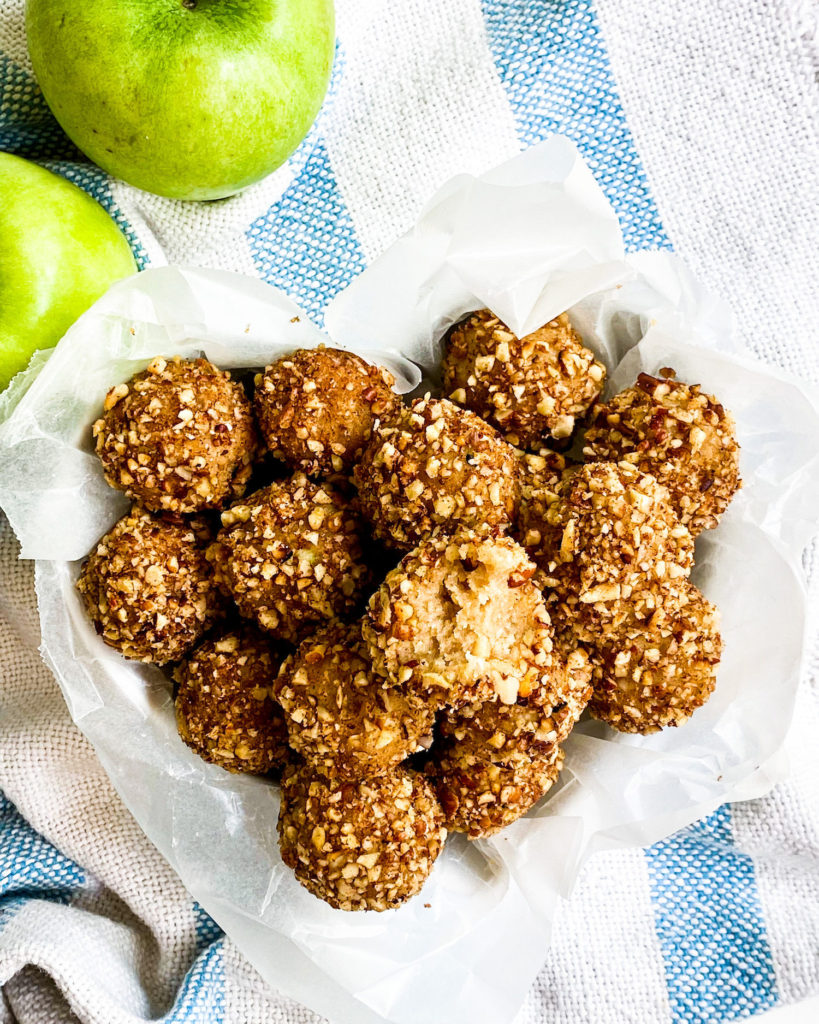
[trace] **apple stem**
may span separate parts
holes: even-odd
[[[182,6],[189,10],[194,10],[197,6],[198,0],[181,0]]]

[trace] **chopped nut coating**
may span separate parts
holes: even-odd
[[[534,758],[549,758],[570,733],[590,699],[592,669],[585,651],[577,647],[557,667],[551,678],[529,696],[511,705],[496,700],[466,705],[457,710],[450,710],[443,716],[440,726],[440,735],[452,740],[459,756],[468,755],[506,767],[527,764]]]
[[[372,524],[376,538],[406,551],[437,527],[452,533],[458,526],[510,526],[518,501],[517,457],[494,429],[472,414],[447,401],[427,398],[418,399],[396,417],[377,426],[353,473],[359,492],[363,512]]]
[[[157,359],[126,383],[110,389],[104,405],[104,416],[93,425],[93,433],[107,482],[150,510],[186,513],[221,507],[227,500],[243,493],[250,476],[257,443],[251,406],[241,386],[206,360]]]
[[[543,521],[548,507],[558,499],[562,482],[580,467],[559,453],[544,450],[537,454],[518,452],[521,492],[520,502],[514,530],[514,535],[527,550],[537,551],[540,545]]]
[[[593,715],[622,732],[653,733],[663,727],[680,725],[710,697],[715,685],[715,672],[721,656],[722,647],[716,608],[688,581],[682,588],[664,596],[649,622],[641,625],[624,626],[617,634],[591,647],[594,693],[589,707]]]
[[[205,555],[206,527],[200,522],[187,522],[155,515],[135,505],[97,545],[83,566],[77,585],[97,631],[105,642],[128,658],[161,664],[178,659],[191,649],[224,610],[224,603]]]
[[[349,469],[370,436],[375,422],[389,417],[401,407],[400,397],[393,391],[394,379],[386,369],[370,365],[353,353],[319,346],[315,349],[302,349],[273,363],[257,379],[255,407],[263,438],[272,452],[291,466],[313,476],[329,476]]]
[[[584,452],[593,459],[628,463],[644,473],[650,473],[668,489],[671,505],[694,536],[715,526],[741,484],[739,473],[739,449],[733,418],[715,398],[702,392],[699,387],[674,380],[672,371],[671,376],[657,378],[641,372],[636,384],[617,395],[609,403],[595,406],[593,425],[586,435]]]
[[[528,552],[540,565],[539,584],[545,588],[549,609],[558,630],[571,629],[583,642],[610,634],[624,623],[651,616],[661,586],[679,584],[689,575],[693,556],[693,539],[668,505],[667,492],[654,478],[625,463],[589,463],[567,477],[560,488],[560,498],[545,509],[538,542]]]
[[[233,598],[241,614],[256,621],[260,627],[287,641],[297,641],[320,623],[351,612],[369,576],[362,559],[359,518],[334,488],[313,483],[302,473],[270,485],[222,513],[222,529],[206,553],[214,567],[218,583]]]
[[[562,442],[573,433],[575,426],[599,396],[605,377],[605,367],[582,343],[565,313],[520,340],[489,309],[483,309],[454,327],[448,336],[443,366],[444,394],[474,412],[497,428],[512,445],[538,450],[549,438]]]
[[[339,910],[385,910],[399,906],[420,891],[444,845],[446,835],[441,808],[428,781],[420,774],[400,768],[378,778],[355,782],[329,781],[306,767],[285,769],[282,785],[282,800],[278,828],[283,859],[309,891]]]
[[[445,749],[429,764],[427,770],[444,811],[446,825],[449,830],[466,833],[470,839],[483,838],[495,834],[525,814],[553,785],[563,764],[564,752],[556,746],[549,755],[520,761],[509,766],[461,752],[457,743]]]
[[[550,679],[528,696],[511,705],[496,700],[470,704],[445,714],[440,725],[442,741],[432,749],[427,768],[445,812],[447,828],[466,833],[473,839],[494,834],[527,812],[551,787],[563,763],[563,754],[560,748],[579,718],[591,695],[591,668],[586,651],[569,643],[555,655],[557,666]]]
[[[272,687],[280,662],[271,647],[269,639],[248,628],[204,641],[173,673],[178,686],[175,708],[178,730],[185,743],[204,759],[230,771],[259,774],[281,769],[288,760],[287,732],[282,711],[272,696]]]
[[[360,624],[350,626],[337,623],[325,628],[303,641],[297,653],[287,659],[275,684],[275,692],[285,711],[292,747],[325,776],[356,780],[385,774],[413,753],[430,745],[435,713],[423,701],[396,688],[385,688],[384,680],[374,674],[362,640]]]
[[[377,673],[441,706],[496,698],[511,704],[542,686],[558,668],[552,650],[552,629],[542,596],[532,579],[535,569],[522,548],[509,537],[463,531],[452,537],[434,535],[401,561],[370,600],[362,628]]]

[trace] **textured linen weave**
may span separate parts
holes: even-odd
[[[0,147],[44,162],[94,194],[125,228],[142,267],[169,262],[221,267],[259,276],[289,292],[320,324],[325,303],[407,227],[436,187],[455,172],[483,170],[556,130],[576,140],[620,216],[629,250],[673,246],[734,308],[739,336],[758,356],[819,382],[817,324],[819,203],[816,6],[801,0],[656,0],[651,6],[626,0],[447,0],[337,0],[339,40],[331,95],[315,128],[285,168],[237,198],[218,204],[182,204],[140,193],[89,166],[58,129],[33,82],[25,46],[23,0],[0,0]],[[29,567],[16,561],[15,542],[5,526],[0,534],[0,877],[0,1021],[199,1024],[318,1021],[314,1014],[272,993],[194,903],[121,805],[37,655],[37,625]],[[819,701],[813,645],[789,742],[792,774],[765,799],[721,808],[707,819],[648,849],[603,853],[592,860],[556,923],[554,941],[519,1018],[520,1023],[726,1022],[819,993]],[[816,606],[816,554],[805,555]]]

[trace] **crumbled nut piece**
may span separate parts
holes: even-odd
[[[275,692],[285,711],[292,747],[316,769],[326,776],[356,780],[385,774],[413,753],[427,748],[434,722],[434,712],[422,701],[395,688],[386,688],[382,679],[374,675],[362,641],[360,623],[351,626],[335,623],[304,640],[297,653],[286,660],[275,684]]]
[[[552,652],[552,631],[542,596],[531,578],[535,569],[522,548],[508,537],[462,531],[451,537],[435,534],[402,560],[371,599],[361,629],[377,672],[397,685],[402,685],[440,706],[496,698],[511,704],[538,689],[557,668]]]
[[[297,641],[320,623],[351,612],[370,576],[363,560],[358,516],[334,489],[312,483],[301,473],[289,479],[273,483],[222,513],[222,530],[207,552],[220,586],[234,599],[241,614],[256,621],[261,628],[289,641]],[[320,516],[320,527],[311,527],[312,516]]]
[[[538,584],[545,590],[549,611],[558,630],[572,629],[581,641],[591,641],[612,633],[624,623],[649,619],[656,604],[659,588],[676,578],[678,587],[689,574],[693,556],[693,541],[687,529],[680,524],[667,502],[667,492],[654,478],[625,463],[588,463],[562,481],[559,499],[546,507],[539,530],[539,541],[528,548],[529,555],[539,564]]]
[[[454,327],[448,336],[443,367],[444,394],[473,411],[498,428],[510,443],[518,447],[539,449],[550,437],[561,440],[571,436],[577,423],[599,396],[605,376],[605,368],[583,344],[565,313],[520,340],[489,309],[483,309]]]
[[[247,628],[203,642],[173,673],[179,688],[175,702],[176,720],[181,739],[205,760],[217,764],[231,772],[262,774],[283,768],[288,759],[287,732],[282,711],[272,696],[272,685],[280,663],[267,638]]]
[[[460,526],[510,526],[518,500],[517,460],[514,452],[495,431],[471,412],[459,409],[449,401],[427,398],[419,399],[388,422],[377,425],[354,472],[363,512],[372,524],[376,538],[407,551],[437,527],[451,532]]]
[[[540,548],[543,519],[549,506],[559,498],[561,483],[580,467],[558,453],[544,449],[538,455],[517,451],[521,486],[521,497],[515,524],[514,535],[527,550],[536,551]]]
[[[104,642],[129,658],[161,664],[178,659],[191,649],[225,608],[205,555],[204,546],[210,532],[202,521],[182,522],[172,518],[154,515],[135,505],[97,545],[83,566],[77,586],[84,600],[88,613]]]
[[[376,421],[389,419],[401,406],[400,397],[393,391],[394,379],[387,369],[371,365],[352,353],[320,346],[315,349],[302,349],[273,363],[257,379],[255,407],[262,434],[272,452],[291,466],[312,476],[333,474],[351,466],[369,437]]]
[[[257,443],[251,407],[240,384],[203,358],[190,361],[176,358],[168,360],[157,358],[127,383],[113,387],[104,401],[104,415],[92,426],[96,447],[107,482],[150,510],[186,513],[221,507],[227,499],[243,494],[250,476]]]
[[[104,403],[104,412],[114,408],[117,403],[129,393],[129,386],[126,384],[119,384],[111,388],[107,394]]]
[[[720,660],[722,647],[716,610],[691,583],[685,582],[681,588],[662,592],[655,612],[647,622],[623,626],[617,633],[590,646],[594,693],[589,706],[592,714],[620,731],[646,733],[681,724],[708,699],[714,689],[716,667]]]
[[[585,453],[594,460],[627,462],[642,472],[652,474],[668,491],[671,505],[694,536],[715,526],[741,484],[739,473],[739,449],[733,418],[715,398],[702,392],[699,387],[674,380],[674,373],[666,368],[660,378],[641,373],[636,384],[617,395],[609,403],[595,406],[593,424],[585,439]]]
[[[447,838],[441,808],[428,781],[421,775],[399,767],[384,776],[357,782],[329,781],[306,767],[285,769],[278,829],[283,862],[294,870],[299,881],[313,894],[339,910],[385,910],[399,906],[421,890]]]

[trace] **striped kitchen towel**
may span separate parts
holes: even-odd
[[[126,230],[142,268],[167,262],[215,266],[257,275],[289,292],[320,324],[327,301],[412,223],[425,200],[452,174],[483,170],[557,130],[576,141],[620,217],[629,250],[675,247],[734,306],[740,337],[761,357],[819,381],[819,350],[810,334],[817,315],[817,128],[815,7],[792,0],[737,0],[733,3],[613,0],[570,0],[337,0],[339,40],[330,97],[314,129],[286,167],[239,197],[214,205],[181,204],[137,192],[86,164],[55,124],[35,87],[26,54],[22,0],[0,0],[0,148],[43,161],[97,196]],[[272,993],[187,893],[123,808],[36,653],[37,625],[29,567],[16,561],[16,545],[6,525],[0,526],[0,860],[0,1022],[130,1024],[161,1019],[166,1024],[245,1024],[317,1021],[314,1014]],[[561,908],[544,966],[520,1014],[520,1023],[722,1022],[819,994],[819,707],[816,646],[810,653],[790,743],[791,777],[763,799],[724,808],[649,849],[600,853],[588,863],[570,903]],[[816,593],[815,552],[805,560]]]

